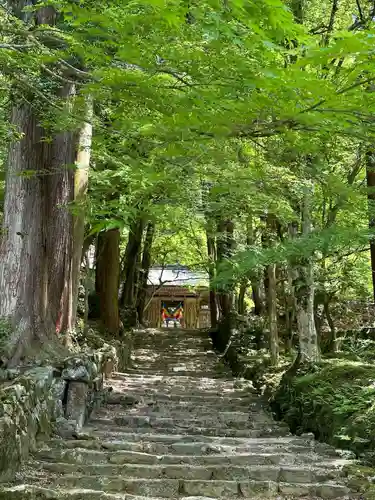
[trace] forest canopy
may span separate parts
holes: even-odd
[[[340,301],[371,299],[375,282],[374,205],[375,172],[374,5],[366,0],[162,1],[10,1],[0,3],[0,142],[2,221],[0,272],[0,316],[11,323],[13,333],[4,359],[18,363],[33,343],[76,331],[79,284],[89,248],[95,245],[95,286],[103,327],[116,336],[124,324],[132,326],[143,321],[149,266],[179,264],[209,273],[212,328],[224,321],[226,332],[221,342],[227,343],[234,325],[227,319],[250,311],[267,320],[272,360],[278,362],[280,315],[286,318],[286,343],[296,337],[301,360],[312,361],[320,359],[320,329],[326,320],[329,325],[328,349],[338,348],[331,306]]]

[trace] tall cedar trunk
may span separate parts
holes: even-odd
[[[130,227],[128,241],[125,253],[125,265],[123,274],[124,284],[121,299],[121,306],[132,309],[136,307],[137,278],[138,274],[137,269],[137,265],[139,261],[139,256],[141,251],[143,230],[144,226],[144,221],[141,217],[134,220]]]
[[[71,266],[73,247],[73,221],[71,212],[68,206],[73,200],[74,194],[74,172],[73,168],[76,152],[76,136],[71,132],[62,132],[54,137],[52,144],[50,170],[55,174],[49,176],[47,191],[46,212],[48,219],[48,237],[46,242],[49,259],[48,273],[49,279],[48,307],[52,307],[53,312],[57,307],[58,315],[55,321],[57,333],[67,331],[69,312]],[[60,94],[67,99],[73,95],[75,91],[73,85],[67,84]],[[59,172],[58,176],[54,172]]]
[[[215,239],[210,230],[207,227],[206,234],[207,243],[208,261],[209,281],[210,289],[209,294],[210,316],[211,328],[217,328],[218,321],[217,300],[216,295],[216,291],[213,282],[214,282],[215,274],[216,256]]]
[[[79,282],[81,265],[83,254],[85,219],[85,205],[88,186],[88,181],[91,151],[92,135],[92,126],[91,122],[92,118],[93,108],[92,100],[89,96],[86,101],[86,121],[81,128],[79,136],[74,183],[74,193],[75,209],[73,217],[73,249],[71,267],[70,287],[69,308],[67,322],[67,331],[72,333],[75,329],[77,310]]]
[[[271,264],[267,267],[268,279],[268,289],[267,304],[269,324],[270,333],[269,340],[269,348],[271,356],[271,362],[273,366],[277,366],[279,355],[279,343],[278,334],[277,311],[276,275],[276,264]]]
[[[118,297],[119,277],[120,264],[119,255],[120,234],[118,229],[113,229],[99,233],[97,243],[96,268],[96,290],[99,298],[100,312],[100,316],[103,327],[109,332],[115,335],[119,333],[120,326]]]
[[[366,155],[366,173],[368,193],[367,195],[368,199],[369,225],[370,230],[374,231],[374,234],[370,241],[370,247],[371,269],[372,274],[373,294],[373,300],[375,304],[375,155],[373,151],[369,151]]]
[[[144,312],[147,293],[147,284],[151,262],[151,253],[152,247],[155,231],[155,222],[149,222],[147,226],[145,238],[144,243],[142,259],[141,268],[139,278],[139,288],[137,298],[137,308],[138,320],[140,324],[143,324],[143,318]]]
[[[71,233],[72,220],[66,205],[73,199],[73,174],[70,166],[74,161],[74,135],[69,132],[58,133],[52,136],[52,141],[44,141],[51,134],[42,127],[33,105],[25,101],[13,106],[10,122],[20,134],[21,140],[10,145],[6,178],[6,190],[3,227],[0,254],[0,316],[9,318],[12,323],[14,332],[8,356],[10,366],[23,358],[29,347],[36,343],[46,349],[66,316],[72,242]],[[18,16],[34,15],[36,24],[55,24],[56,12],[52,7],[43,7],[35,14],[22,14],[21,9],[28,3],[10,2],[9,6]],[[74,93],[74,85],[68,84],[58,90],[59,96],[66,99]],[[31,170],[31,175],[24,174]]]
[[[314,318],[314,287],[313,262],[311,257],[300,258],[297,267],[298,272],[293,284],[295,293],[296,307],[296,313],[299,337],[299,360],[301,364],[306,363],[315,362],[319,360],[320,356],[317,333]],[[302,214],[302,235],[307,236],[311,233],[310,198],[311,194],[306,187],[303,201]]]

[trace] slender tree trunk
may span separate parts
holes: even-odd
[[[209,294],[210,316],[211,328],[217,328],[218,321],[217,300],[216,295],[216,291],[213,283],[215,278],[216,256],[215,239],[208,227],[206,231],[207,247],[208,259],[209,281]]]
[[[296,306],[296,313],[299,336],[299,351],[301,364],[319,361],[320,355],[318,339],[314,318],[314,286],[313,261],[311,257],[306,258],[300,258],[297,269],[298,275],[293,284],[295,292]],[[311,232],[310,199],[311,193],[308,192],[308,188],[306,188],[303,201],[302,218],[302,234],[308,236]]]
[[[120,235],[118,229],[113,229],[99,233],[97,247],[96,270],[96,289],[99,297],[100,311],[100,317],[104,328],[114,335],[118,335],[120,326],[118,297],[119,279],[119,251]]]
[[[324,310],[327,321],[330,328],[330,336],[328,344],[327,349],[330,352],[337,353],[338,349],[335,324],[331,314],[329,297],[326,295],[324,303]]]
[[[84,334],[86,334],[88,330],[89,324],[88,326],[89,308],[89,281],[90,283],[89,277],[90,273],[89,258],[89,253],[88,251],[84,254],[85,260],[85,272],[84,293]]]
[[[277,304],[276,281],[276,264],[271,264],[267,267],[268,279],[268,289],[267,304],[269,324],[270,333],[269,340],[269,346],[271,357],[271,362],[274,367],[278,364],[279,352],[278,324],[277,319]]]
[[[136,304],[136,295],[137,265],[139,257],[141,251],[143,230],[144,226],[144,219],[139,218],[134,220],[130,227],[128,242],[125,253],[125,264],[123,273],[124,285],[121,300],[121,305],[124,307],[134,308]]]
[[[234,246],[234,240],[233,236],[234,230],[234,225],[232,221],[228,220],[221,220],[218,225],[217,257],[217,264],[219,265],[227,258],[231,257]],[[222,287],[217,295],[218,303],[219,303],[221,316],[224,318],[228,317],[232,311],[233,303],[233,290],[230,284],[225,287]]]
[[[368,195],[367,193],[368,201],[369,223],[369,228],[374,233],[370,240],[370,251],[371,267],[373,290],[373,300],[375,304],[375,154],[372,150],[366,153],[366,172]]]
[[[256,316],[260,316],[263,314],[264,308],[264,303],[262,298],[261,287],[258,277],[254,276],[251,278],[252,296],[254,304],[254,313]]]
[[[246,311],[245,303],[245,299],[246,293],[248,286],[248,282],[247,280],[243,282],[242,282],[240,286],[238,297],[238,312],[240,315],[244,315]]]
[[[80,273],[83,251],[85,224],[85,216],[87,191],[91,151],[92,133],[92,125],[93,103],[89,96],[86,102],[86,117],[87,121],[82,126],[79,136],[74,183],[74,194],[75,208],[73,216],[73,252],[71,266],[70,290],[69,299],[69,308],[67,322],[67,331],[72,333],[75,329],[77,310]]]
[[[143,324],[143,318],[145,306],[147,291],[147,284],[151,262],[151,253],[152,247],[155,231],[155,222],[149,222],[147,227],[144,244],[143,251],[139,282],[139,289],[137,299],[137,308],[138,320],[140,324]]]
[[[294,334],[294,328],[296,317],[296,304],[294,284],[294,278],[296,274],[293,262],[287,265],[287,284],[286,297],[287,337],[287,341],[286,346],[287,352],[290,352],[293,346]],[[288,226],[288,233],[290,238],[293,239],[297,237],[298,231],[298,223],[290,223]]]

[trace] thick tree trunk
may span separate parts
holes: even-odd
[[[74,193],[74,172],[72,168],[76,155],[76,138],[73,132],[63,132],[55,135],[52,145],[50,170],[52,174],[47,181],[47,207],[51,207],[49,214],[48,240],[47,253],[50,259],[49,266],[49,308],[55,300],[52,310],[56,307],[59,311],[56,329],[58,333],[67,331],[69,319],[69,305],[71,293],[71,267],[73,251],[73,220],[69,205],[73,201]],[[68,102],[75,93],[75,87],[67,83],[60,93]]]
[[[277,320],[277,304],[276,281],[276,264],[271,264],[267,267],[268,281],[268,290],[267,303],[269,326],[270,333],[269,340],[269,348],[271,356],[271,362],[273,366],[277,366],[279,355],[278,323]]]
[[[120,235],[118,229],[113,229],[98,234],[96,269],[96,290],[99,296],[100,312],[100,317],[104,328],[114,335],[118,335],[120,326],[118,297],[119,277],[119,251]]]
[[[87,98],[86,105],[86,117],[87,121],[82,126],[79,137],[74,184],[74,194],[75,208],[73,218],[73,249],[71,267],[70,287],[69,308],[67,322],[67,332],[73,332],[75,328],[77,312],[78,294],[81,264],[83,255],[83,247],[84,241],[86,200],[91,152],[92,134],[92,125],[91,123],[93,110],[91,98]]]
[[[143,318],[146,300],[147,290],[147,284],[151,262],[151,253],[152,247],[155,231],[155,222],[148,222],[144,243],[142,259],[139,281],[139,286],[137,298],[137,308],[138,320],[140,324],[143,324]]]
[[[11,320],[15,333],[13,340],[15,350],[9,353],[17,364],[23,355],[23,351],[29,348],[33,340],[41,337],[41,341],[47,341],[48,336],[54,332],[55,326],[53,318],[58,316],[58,308],[47,315],[48,269],[46,238],[45,189],[44,163],[46,145],[42,141],[44,131],[39,125],[31,105],[26,104],[12,109],[11,122],[22,137],[20,141],[12,144],[9,150],[1,247],[0,270],[0,316]],[[27,175],[28,170],[34,172],[37,165],[39,175]]]
[[[71,165],[74,161],[75,147],[74,134],[70,132],[53,133],[51,142],[44,139],[52,134],[42,127],[34,106],[25,101],[14,107],[11,114],[11,123],[21,136],[21,140],[12,144],[9,149],[3,226],[0,255],[0,316],[9,318],[13,326],[14,335],[10,342],[9,352],[4,356],[10,358],[10,365],[17,363],[27,355],[41,354],[41,350],[57,351],[63,348],[56,340],[55,332],[60,330],[68,310],[68,289],[72,243],[72,218],[67,206],[73,199],[73,176]],[[25,19],[33,16],[36,24],[55,25],[56,13],[52,7],[43,7],[35,13],[21,11],[29,2],[9,2],[9,7],[15,14]],[[75,93],[74,84],[64,84],[56,93],[69,105],[69,99]],[[34,352],[30,353],[30,347],[34,347]]]
[[[320,355],[317,332],[315,327],[314,314],[314,289],[313,262],[311,257],[307,258],[300,258],[297,267],[298,274],[293,284],[296,302],[296,313],[299,336],[299,347],[300,363],[311,363],[319,361]],[[310,194],[306,188],[303,201],[302,216],[302,234],[308,236],[311,232],[310,201]]]

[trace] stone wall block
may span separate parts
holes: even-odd
[[[89,387],[87,383],[83,382],[69,381],[68,391],[65,414],[65,417],[70,420],[75,420],[78,430],[82,429],[83,425],[85,424],[88,401],[89,393]]]

